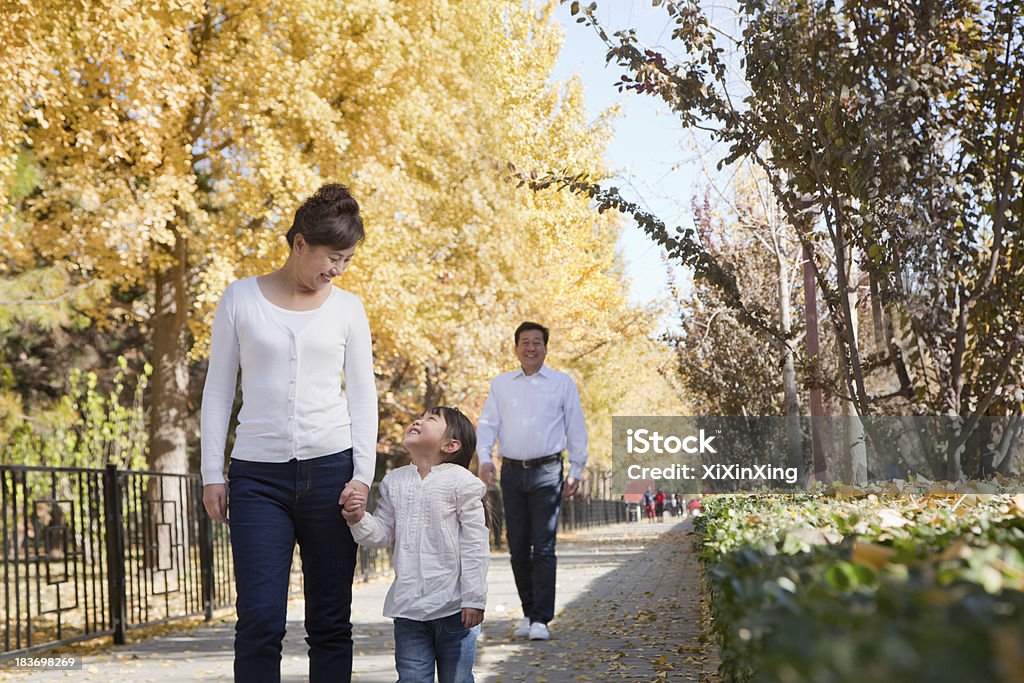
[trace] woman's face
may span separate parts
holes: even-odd
[[[303,284],[312,289],[319,289],[330,286],[331,280],[341,275],[349,264],[356,250],[356,246],[341,250],[325,245],[311,245],[306,242],[304,236],[300,234],[295,236],[294,246],[298,261],[297,271]]]

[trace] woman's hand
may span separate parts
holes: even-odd
[[[210,484],[203,487],[203,501],[207,514],[214,520],[224,524],[228,524],[227,511],[227,488],[225,484]]]
[[[480,624],[484,619],[484,611],[476,608],[463,608],[461,612],[463,625],[467,628],[472,628]]]
[[[364,483],[357,481],[350,481],[346,486],[339,499],[339,503],[342,507],[342,515],[347,522],[351,524],[356,524],[363,518],[368,497],[368,488]]]
[[[357,492],[361,493],[361,498],[364,504],[368,500],[369,486],[360,481],[354,480],[350,480],[345,486],[339,498],[339,505],[345,507],[350,496]]]

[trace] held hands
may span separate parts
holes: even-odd
[[[580,484],[580,480],[570,476],[565,479],[563,490],[563,497],[567,499],[573,496],[578,491]]]
[[[224,524],[228,524],[227,511],[227,488],[225,484],[210,484],[203,487],[203,501],[207,514],[214,520]]]
[[[339,499],[339,503],[342,507],[342,515],[349,524],[355,524],[362,520],[365,513],[365,509],[368,497],[368,488],[364,483],[356,481],[350,481],[346,486]]]
[[[476,608],[463,608],[461,611],[462,623],[467,628],[472,628],[480,624],[484,619],[484,611]]]

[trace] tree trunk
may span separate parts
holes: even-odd
[[[843,437],[843,451],[849,467],[843,467],[844,471],[848,469],[850,483],[859,486],[867,485],[867,459],[864,427],[853,401],[843,401]],[[849,338],[855,349],[858,341],[857,284],[859,280],[858,264],[851,254],[849,261],[849,276],[847,280],[849,284],[845,293],[848,302],[850,322],[852,326],[849,333]],[[839,361],[845,364],[846,358],[840,348]],[[855,358],[856,354],[851,353],[850,357]]]
[[[167,250],[168,261],[155,275],[155,308],[152,320],[153,348],[153,373],[150,404],[151,408],[148,462],[151,471],[170,474],[185,474],[188,470],[186,419],[187,415],[188,367],[188,322],[189,300],[187,285],[187,242],[175,229],[176,240],[172,248]],[[185,512],[180,478],[175,477],[152,477],[148,483],[146,496],[149,509],[150,539],[147,545],[147,567],[165,569],[175,566],[172,547],[183,540]]]
[[[811,426],[813,461],[813,474],[816,480],[822,480],[827,474],[826,464],[823,451],[824,411],[821,383],[821,360],[819,354],[819,334],[817,308],[815,267],[813,259],[813,253],[809,244],[805,243],[803,249],[804,300],[805,304],[806,346],[808,361],[813,373],[810,394]]]
[[[799,421],[800,410],[793,353],[790,345],[786,344],[783,347],[783,367],[784,413],[786,417],[786,426],[788,446],[788,465],[797,467],[799,482],[804,480],[802,437]],[[778,300],[780,319],[780,330],[788,336],[792,328],[791,295],[789,287],[788,265],[781,251],[778,251],[776,261],[777,270]]]
[[[1013,470],[1013,463],[1016,446],[1024,429],[1024,417],[1022,417],[1019,408],[1009,416],[1001,438],[996,450],[996,458],[992,464],[996,471],[1005,476],[1009,476]]]

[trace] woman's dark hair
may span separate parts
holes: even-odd
[[[425,411],[429,414],[437,415],[445,421],[446,427],[444,437],[459,441],[461,445],[460,449],[454,453],[446,456],[446,461],[463,466],[468,469],[472,457],[476,448],[476,436],[475,429],[471,421],[457,408],[438,406]]]
[[[528,321],[520,324],[515,331],[515,344],[518,345],[520,335],[524,332],[533,330],[541,331],[545,347],[548,345],[549,337],[549,329],[537,323]]]
[[[345,185],[338,184],[324,184],[297,209],[292,225],[286,235],[287,242],[291,248],[296,234],[302,234],[306,242],[312,246],[327,246],[341,251],[360,244],[365,236],[362,219],[359,212],[359,206]]]

